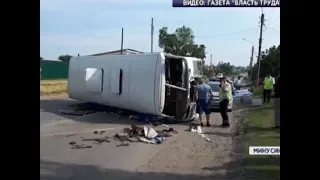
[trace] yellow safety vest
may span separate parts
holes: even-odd
[[[264,82],[264,89],[268,90],[272,90],[273,88],[273,84],[272,77],[268,78],[270,77],[265,77]]]
[[[228,92],[224,92],[220,86],[219,91],[219,99],[221,102],[224,98],[225,100],[225,96],[226,94],[229,101],[230,101],[232,97],[232,85],[231,87],[230,83],[227,84],[229,84],[229,88]]]

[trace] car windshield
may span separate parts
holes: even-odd
[[[219,84],[209,84],[210,88],[211,86],[212,91],[217,92],[219,92]]]

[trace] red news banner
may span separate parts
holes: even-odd
[[[280,7],[280,0],[173,0],[173,7]]]

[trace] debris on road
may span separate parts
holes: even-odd
[[[75,141],[71,141],[70,143],[69,141],[69,145],[71,145],[71,149],[79,149],[88,148],[92,148],[92,146],[83,144],[77,145]]]
[[[166,128],[170,128],[171,127],[165,124],[162,124],[162,126]]]
[[[204,135],[200,125],[196,123],[192,123],[190,126],[189,130],[194,133],[196,133],[204,139],[209,142],[214,142],[212,141],[207,137],[206,137],[205,133]]]
[[[190,131],[193,132],[195,132],[199,134],[202,134],[202,130],[200,125],[196,124],[192,124],[190,127]]]
[[[82,111],[76,111],[72,110],[74,111],[70,110],[71,111],[65,110],[60,110],[58,111],[62,114],[71,115],[75,115],[80,116],[84,115],[84,112]]]
[[[131,144],[127,143],[123,143],[119,145],[116,146],[118,147],[125,146],[129,146]]]
[[[150,140],[144,137],[140,137],[139,135],[138,139],[142,142],[149,144],[156,144],[156,141],[154,140]]]
[[[149,144],[160,144],[167,138],[165,137],[169,137],[173,136],[169,133],[179,133],[175,130],[166,125],[167,129],[163,129],[162,131],[156,131],[154,128],[145,126],[141,127],[135,125],[131,125],[131,128],[124,128],[122,133],[119,133],[115,134],[114,139],[116,140],[120,140],[124,145],[124,142],[131,142],[129,143],[136,142],[143,142]]]
[[[170,129],[165,129],[162,131],[167,132],[172,132],[176,134],[178,134],[178,132],[172,128],[168,128]]]
[[[90,145],[81,144],[79,145],[75,144],[74,146],[73,144],[71,148],[74,149],[81,149],[88,148],[92,148],[92,146]]]
[[[98,144],[100,145],[101,143],[105,142],[109,143],[110,141],[108,136],[103,137],[105,138],[96,138],[82,139],[82,141],[94,141]]]
[[[75,141],[71,141],[70,143],[69,141],[69,145],[75,145],[77,143]]]
[[[149,127],[144,126],[143,129],[144,127],[144,136],[149,139],[151,139],[155,138],[158,134],[152,127],[147,128]]]
[[[117,133],[114,137],[115,140],[120,140],[122,142],[128,141],[129,142],[138,142],[138,139],[133,137],[128,137],[130,136],[126,133]]]
[[[106,131],[102,130],[100,131],[95,131],[92,133],[96,134],[100,134],[100,135],[104,133]]]
[[[75,132],[74,134],[70,134],[66,135],[66,137],[70,137],[76,135]]]

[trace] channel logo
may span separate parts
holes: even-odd
[[[250,146],[249,149],[249,155],[280,155],[280,146]]]

